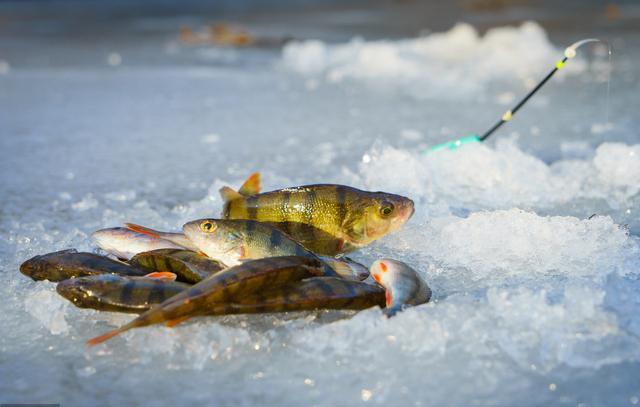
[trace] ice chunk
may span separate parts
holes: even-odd
[[[594,164],[598,171],[599,178],[603,181],[617,187],[628,187],[628,195],[635,195],[640,189],[640,145],[631,146],[621,143],[606,143],[598,147],[594,160]]]
[[[309,76],[324,76],[329,82],[341,82],[347,80],[355,80],[377,85],[399,87],[418,96],[445,98],[457,98],[477,91],[493,80],[518,79],[526,83],[549,68],[543,61],[550,63],[562,53],[550,43],[544,30],[535,22],[525,22],[519,27],[503,27],[490,29],[482,38],[470,24],[459,23],[445,33],[435,33],[418,38],[394,41],[366,41],[357,38],[345,44],[329,45],[317,40],[295,41],[287,44],[282,51],[282,63],[288,69]],[[569,70],[581,70],[581,64],[574,61]]]
[[[44,289],[39,289],[26,295],[24,302],[24,306],[29,314],[39,321],[39,323],[47,329],[54,335],[59,335],[68,333],[70,329],[68,324],[65,318],[65,314],[69,303],[58,295],[55,291]]]
[[[360,178],[365,185],[393,191],[404,191],[412,196],[419,196],[431,203],[445,200],[450,207],[463,206],[470,208],[507,208],[515,206],[542,209],[559,206],[575,200],[605,200],[609,204],[605,211],[627,206],[640,189],[640,145],[628,145],[620,143],[604,143],[596,149],[595,156],[582,159],[561,160],[550,165],[520,149],[514,140],[500,139],[495,148],[482,144],[467,145],[454,151],[440,151],[429,154],[386,146],[376,146],[366,153],[367,161],[360,164]],[[587,218],[594,212],[582,214]],[[390,172],[389,168],[402,169]]]

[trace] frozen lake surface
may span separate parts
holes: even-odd
[[[369,405],[635,405],[640,403],[640,169],[639,99],[640,31],[597,22],[592,30],[559,28],[550,20],[509,25],[490,22],[454,25],[408,38],[379,32],[351,40],[360,33],[292,25],[294,40],[281,49],[187,48],[176,40],[179,25],[201,23],[198,17],[132,17],[114,28],[100,21],[92,30],[7,6],[0,13],[0,209],[0,402],[124,405]],[[352,255],[367,264],[380,257],[397,258],[416,266],[434,291],[434,301],[387,320],[378,308],[355,313],[323,312],[299,314],[203,318],[172,329],[157,327],[134,330],[93,349],[83,345],[87,339],[130,320],[131,316],[77,309],[56,294],[54,283],[32,282],[17,271],[20,263],[31,256],[71,247],[91,251],[90,232],[128,222],[175,231],[187,220],[220,214],[219,187],[237,186],[253,171],[262,171],[265,190],[310,183],[338,183],[410,196],[416,203],[416,213],[404,229]],[[423,155],[425,147],[486,129],[556,62],[566,45],[592,35],[607,37],[614,47],[609,99],[607,49],[588,47],[487,144]],[[282,35],[261,19],[246,24],[264,35]],[[368,14],[334,13],[353,25]],[[623,18],[639,17],[638,7],[621,5]]]

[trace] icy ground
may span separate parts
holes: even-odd
[[[69,37],[45,40],[61,29],[54,24],[37,26],[48,36],[0,36],[0,273],[0,402],[36,402],[75,405],[346,405],[634,405],[640,403],[640,138],[637,115],[640,37],[638,31],[556,33],[552,43],[546,30],[534,23],[495,30],[484,36],[464,24],[447,31],[404,40],[327,42],[300,40],[281,50],[186,49],[175,42],[176,21],[138,19],[125,28],[139,40]],[[413,263],[432,287],[436,300],[387,320],[377,308],[357,313],[319,313],[199,319],[172,329],[156,327],[132,331],[91,350],[83,342],[132,317],[77,309],[55,294],[54,284],[32,282],[17,272],[20,262],[34,255],[70,247],[93,251],[88,233],[127,221],[176,231],[184,221],[219,214],[221,203],[216,190],[223,185],[238,186],[251,171],[262,170],[265,189],[324,181],[404,194],[416,200],[416,215],[403,230],[352,256],[367,263],[383,255]],[[598,48],[584,51],[571,69],[554,79],[491,143],[425,155],[425,146],[483,130],[556,61],[564,46],[581,37],[608,34],[615,49],[610,101],[606,102],[606,58]],[[529,41],[528,53],[517,47],[521,40]]]

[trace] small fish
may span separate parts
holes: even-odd
[[[378,285],[332,277],[314,277],[269,290],[255,295],[238,297],[232,301],[218,304],[210,308],[207,315],[217,315],[303,311],[321,309],[342,309],[361,310],[376,306],[384,307],[385,301],[385,291]]]
[[[105,274],[111,274],[127,276],[142,276],[147,273],[119,261],[113,260],[109,258],[91,253],[82,252],[78,253],[75,249],[70,249],[36,256],[24,262],[20,267],[21,273],[30,277],[34,280],[39,280],[60,281],[76,277]]]
[[[149,271],[164,271],[171,272],[177,275],[177,280],[180,281],[195,284],[215,273],[227,268],[224,264],[216,260],[210,258],[202,254],[187,250],[175,249],[161,249],[140,253],[134,256],[129,262],[132,266]]]
[[[134,313],[141,313],[147,311],[150,307],[161,303],[187,289],[190,285],[178,282],[168,281],[161,278],[139,277],[122,276],[106,274],[69,279],[59,282],[56,289],[60,295],[81,308],[90,308],[103,311]]]
[[[260,175],[253,174],[238,192],[228,187],[222,187],[220,193],[225,202],[222,217],[226,219],[246,219],[269,223],[286,233],[315,253],[332,256],[348,252],[367,245],[383,236],[400,228],[414,213],[414,202],[407,197],[381,192],[369,192],[342,185],[323,184],[294,187],[259,194],[259,182],[254,182]]]
[[[385,311],[388,316],[392,316],[407,306],[419,305],[428,302],[431,297],[431,290],[419,274],[405,263],[391,259],[381,259],[374,262],[370,269],[371,275],[375,281],[383,287],[386,291],[386,307]]]
[[[190,317],[207,314],[210,308],[215,308],[221,303],[231,302],[235,298],[239,298],[282,286],[292,282],[320,275],[322,274],[322,264],[318,260],[306,257],[288,256],[261,259],[247,262],[215,274],[175,296],[156,306],[122,327],[111,331],[90,340],[87,344],[94,345],[100,343],[130,329],[164,322],[181,321]]]
[[[316,255],[282,232],[266,224],[257,221],[245,220],[201,219],[186,223],[183,227],[183,232],[201,252],[212,258],[221,260],[225,264],[231,266],[236,265],[245,260],[282,256],[300,256],[320,260]],[[336,276],[340,275],[328,264],[324,271],[327,276]]]
[[[184,247],[171,241],[147,234],[137,232],[131,229],[122,227],[116,227],[112,228],[103,229],[93,232],[92,237],[99,248],[121,259],[128,260],[139,253],[159,249],[184,249]]]

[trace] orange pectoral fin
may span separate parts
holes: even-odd
[[[169,272],[151,272],[153,273],[146,274],[144,277],[161,280],[162,281],[166,281],[171,282],[176,280],[177,276],[175,273]]]
[[[170,320],[165,323],[165,326],[171,328],[175,327],[175,326],[180,324],[191,318],[190,316],[185,316],[183,317],[182,317]]]
[[[131,230],[136,232],[154,237],[160,238],[161,237],[158,232],[152,229],[139,225],[131,223],[125,223],[125,227]]]
[[[261,174],[258,172],[251,174],[243,184],[238,191],[241,195],[247,196],[252,195],[259,194],[261,189]]]
[[[386,306],[387,308],[390,307],[392,300],[391,293],[390,295],[389,291],[386,291],[385,294]]]

